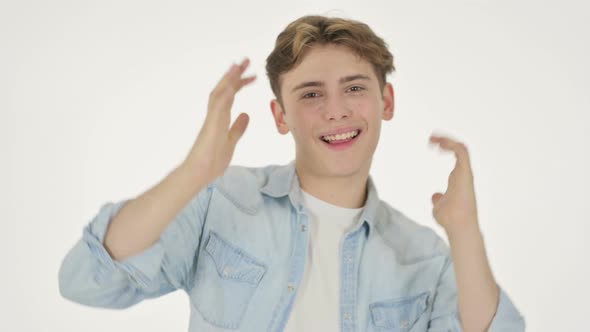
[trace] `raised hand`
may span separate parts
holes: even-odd
[[[241,113],[230,128],[231,110],[236,93],[243,87],[254,81],[257,76],[241,77],[249,64],[249,59],[245,58],[240,65],[233,64],[210,93],[206,118],[197,138],[184,163],[206,178],[208,183],[224,173],[232,158],[237,143],[244,133],[250,120],[246,113]]]
[[[436,221],[444,228],[447,233],[461,230],[467,227],[477,226],[477,212],[476,201],[473,178],[468,151],[465,145],[450,138],[441,136],[432,135],[430,138],[430,143],[439,145],[442,149],[454,152],[456,157],[456,164],[449,176],[447,189],[444,194],[437,192],[432,195],[433,211],[433,215]]]

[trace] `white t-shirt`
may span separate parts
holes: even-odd
[[[340,331],[340,305],[339,301],[340,289],[340,245],[344,234],[356,224],[363,209],[362,207],[354,209],[341,207],[330,204],[302,191],[304,204],[310,213],[310,237],[307,261],[303,277],[296,296],[293,308],[284,331],[289,332]]]

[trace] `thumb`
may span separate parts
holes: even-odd
[[[249,121],[249,116],[245,113],[241,113],[236,119],[230,129],[228,136],[229,141],[233,149],[236,145],[238,140],[242,137],[248,125]]]
[[[436,192],[438,193],[433,194],[432,197],[432,201],[433,205],[435,204],[442,198],[443,194]]]

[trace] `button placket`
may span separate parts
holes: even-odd
[[[342,326],[341,324],[342,331],[351,332],[355,330],[356,312],[355,303],[357,303],[357,280],[355,277],[356,265],[354,261],[356,249],[358,245],[357,240],[360,233],[358,230],[352,233],[346,233],[340,246],[341,260],[342,264],[340,272],[341,272],[340,302],[342,315]],[[346,292],[342,290],[346,288]]]
[[[345,313],[344,316],[344,318],[346,321],[350,321],[351,320],[351,316],[350,313]]]

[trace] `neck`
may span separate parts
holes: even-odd
[[[346,208],[359,208],[364,206],[367,193],[368,170],[361,170],[354,174],[343,176],[328,176],[311,172],[303,167],[298,163],[296,163],[296,172],[300,183],[301,189],[315,197],[334,205]]]

